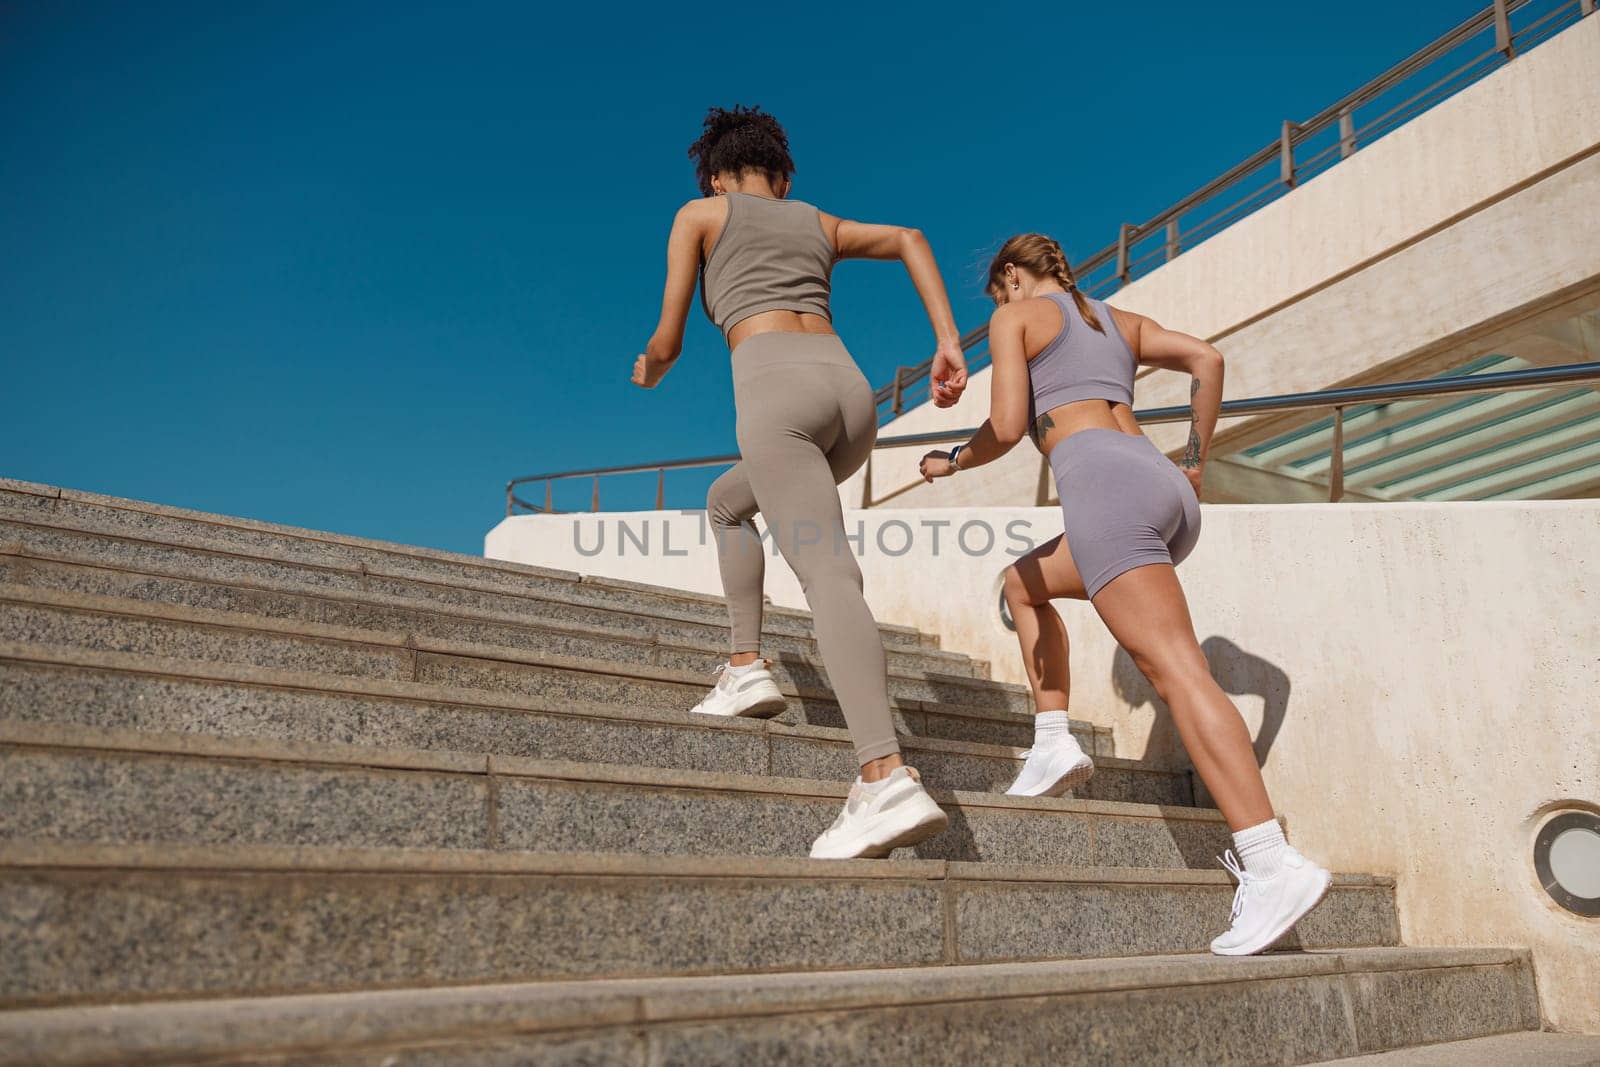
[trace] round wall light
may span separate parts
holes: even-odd
[[[1569,810],[1556,815],[1545,823],[1538,832],[1534,845],[1534,864],[1539,881],[1553,900],[1565,909],[1581,916],[1600,917],[1600,815],[1586,811]]]

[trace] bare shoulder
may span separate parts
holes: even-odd
[[[1140,334],[1143,325],[1151,321],[1145,316],[1104,303],[1110,313],[1114,324],[1134,352],[1138,352]]]
[[[1014,331],[1024,329],[1029,317],[1025,306],[1034,301],[1024,301],[998,305],[989,319],[989,329],[991,334],[998,332]]]
[[[1047,340],[1059,333],[1062,326],[1062,312],[1055,302],[1044,297],[1033,297],[999,306],[991,316],[990,331],[1007,330],[1026,336],[1030,342],[1042,337]]]
[[[727,209],[726,199],[722,197],[704,197],[689,200],[679,208],[676,214],[677,221],[698,225],[719,222],[726,217]]]
[[[840,244],[840,235],[839,231],[841,224],[847,220],[832,214],[814,205],[810,205],[817,211],[819,222],[828,241],[837,249]]]

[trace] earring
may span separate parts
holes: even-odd
[[[1011,282],[1011,288],[1014,290],[1020,290],[1020,283],[1015,281]]]

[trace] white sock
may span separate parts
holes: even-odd
[[[870,795],[875,795],[881,792],[889,783],[894,771],[889,774],[873,782],[868,782],[858,777],[857,784],[864,792]]]
[[[1070,724],[1067,711],[1062,709],[1037,713],[1034,719],[1034,740],[1033,747],[1041,749],[1047,748],[1062,741],[1071,739]]]
[[[741,676],[756,667],[760,665],[763,661],[759,658],[746,664],[735,666],[730,663],[726,668],[726,672],[735,677]]]
[[[1246,871],[1252,875],[1264,878],[1274,877],[1282,868],[1284,854],[1288,846],[1279,823],[1275,819],[1237,832],[1232,835],[1236,851]]]

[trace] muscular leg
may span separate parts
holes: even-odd
[[[755,496],[748,479],[748,465],[741,461],[715,480],[708,492],[707,514],[717,548],[719,567],[731,621],[732,665],[739,666],[758,659],[763,613],[764,559],[760,539],[752,520],[758,509]]]
[[[1003,571],[1003,591],[1016,631],[1024,664],[1034,696],[1036,712],[1067,709],[1069,693],[1069,643],[1064,624],[1050,602],[1054,598],[1086,599],[1087,594],[1063,534],[1033,550]]]
[[[1197,770],[1233,830],[1237,831],[1273,820],[1274,813],[1255,757],[1249,733],[1239,712],[1213,678],[1196,639],[1187,603],[1172,565],[1154,563],[1124,572],[1101,589],[1092,603],[1118,642],[1125,648],[1171,710],[1176,728]]]

